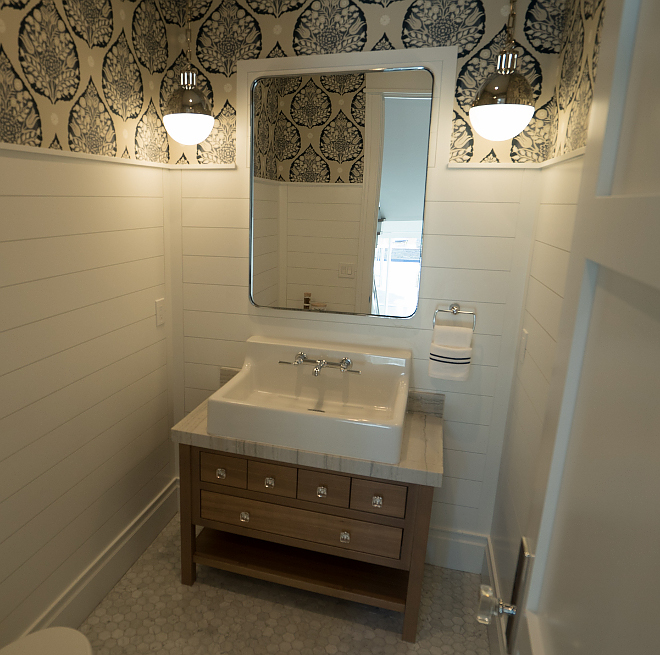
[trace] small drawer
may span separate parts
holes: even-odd
[[[221,454],[202,452],[200,455],[200,481],[207,482],[232,487],[244,489],[247,487],[247,460]]]
[[[239,528],[258,531],[259,538],[266,538],[265,533],[279,535],[298,540],[301,547],[310,549],[312,544],[320,544],[329,545],[349,551],[355,551],[395,559],[400,558],[403,529],[363,521],[322,514],[312,511],[280,506],[273,503],[241,498],[202,490],[200,497],[200,513],[203,518]]]
[[[249,461],[248,472],[248,482],[247,487],[249,490],[267,493],[278,496],[282,496],[292,498],[296,498],[297,476],[297,468],[293,467],[278,465],[266,462],[261,462]]]
[[[401,518],[405,517],[407,491],[407,487],[395,484],[352,478],[350,508],[367,512]]]
[[[334,506],[348,508],[349,504],[350,490],[350,477],[338,475],[330,473],[300,469],[298,472],[298,499],[314,502],[321,504]]]

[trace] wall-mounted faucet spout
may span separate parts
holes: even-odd
[[[313,376],[318,377],[322,368],[326,366],[327,362],[323,359],[316,361],[316,365],[314,369],[313,370]]]

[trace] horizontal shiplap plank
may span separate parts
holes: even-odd
[[[535,238],[539,241],[570,252],[574,228],[577,208],[575,204],[542,204],[539,209],[539,213]]]
[[[424,235],[437,235],[509,237],[515,237],[518,207],[518,203],[468,202],[427,202],[425,206],[424,225]]]
[[[53,355],[28,366],[9,373],[0,378],[0,416],[4,417],[18,410],[123,358],[164,338],[164,330],[156,328],[154,319],[150,318],[142,320],[76,346],[64,352]]]
[[[344,254],[357,256],[358,252],[359,242],[357,238],[347,238],[336,237],[329,238],[297,236],[289,236],[287,241],[289,254],[289,259],[296,257],[298,252],[320,254]]]
[[[140,291],[35,322],[0,333],[0,376],[9,372],[126,326],[155,315],[155,300],[164,296],[165,290],[162,285],[144,291]]]
[[[226,198],[222,199],[212,198],[187,198],[182,199],[181,207],[182,225],[186,227],[209,227],[242,228],[247,229],[249,225],[249,201],[245,199]]]
[[[26,283],[0,289],[0,306],[4,309],[0,314],[0,330],[5,330],[144,289],[155,287],[164,283],[164,258],[160,256],[149,259],[114,265]]]
[[[493,397],[457,393],[455,392],[445,392],[444,420],[470,423],[484,425],[490,425],[493,406]]]
[[[420,298],[462,298],[471,302],[483,302],[506,303],[509,291],[510,273],[503,271],[495,271],[443,268],[434,268],[423,266],[421,275]]]
[[[3,436],[0,458],[4,459],[75,417],[121,390],[164,366],[166,362],[166,342],[164,339],[145,348],[134,349],[129,355],[75,382],[0,420],[0,432]]]
[[[355,222],[349,222],[344,220],[326,221],[292,220],[290,218],[287,225],[287,231],[289,238],[297,236],[332,238],[338,236],[345,238],[359,238],[359,223]]]
[[[245,257],[222,257],[187,255],[183,258],[183,282],[234,285],[245,285],[248,278],[249,259]]]
[[[167,390],[167,372],[165,365],[121,389],[115,393],[69,420],[0,462],[0,501],[5,499],[38,476],[43,474],[51,467],[81,447],[128,415]]]
[[[252,257],[252,274],[257,275],[271,269],[277,268],[280,264],[280,254],[277,250],[273,252]],[[238,284],[244,284],[247,277],[247,273],[243,278],[239,279]],[[201,282],[206,280],[197,280]],[[228,284],[228,282],[222,282]]]
[[[106,497],[105,505],[112,512],[114,504],[108,501],[107,492],[111,490],[126,502],[120,482],[138,465],[153,453],[165,451],[164,445],[171,450],[167,436],[167,420],[163,418],[116,453],[69,491],[54,502],[47,511],[33,519],[9,539],[0,545],[4,565],[15,572],[0,585],[0,616],[5,616],[19,602],[58,564],[54,553],[60,554],[60,560],[73,553],[81,541],[103,525],[103,520],[110,517],[102,509],[103,503],[96,505],[95,512],[85,513],[97,500]],[[73,533],[65,531],[65,527],[84,516],[87,526],[86,530],[82,525]],[[58,535],[64,533],[67,543],[62,549],[56,548]],[[32,557],[46,546],[50,556]],[[139,488],[134,484],[126,487],[131,497]],[[165,462],[161,456],[158,462],[161,466]]]
[[[488,440],[489,426],[458,422],[445,420],[443,423],[443,443],[445,448],[453,450],[458,450],[485,454],[487,452]]]
[[[163,228],[144,228],[133,230],[28,240],[0,244],[0,279],[2,286],[22,283],[33,280],[68,274],[74,272],[159,256],[163,254]]]
[[[356,285],[356,278],[339,277],[337,270],[331,270],[308,268],[289,268],[287,278],[288,284],[295,284],[305,286],[311,285],[315,287],[344,287],[354,289]]]
[[[461,202],[467,199],[471,202],[496,202],[510,203],[519,201],[523,170],[507,169],[465,169],[446,169],[440,166],[428,169],[426,201],[452,201]]]
[[[183,255],[196,255],[242,257],[249,257],[249,230],[240,228],[208,228],[184,227],[182,231],[183,239]]]
[[[335,203],[301,202],[290,202],[288,205],[288,216],[289,220],[304,221],[312,222],[325,221],[335,222],[340,217],[342,221],[349,221],[358,222],[361,217],[361,203],[353,204],[345,203],[338,207]]]
[[[533,277],[559,295],[563,297],[566,282],[569,258],[569,253],[565,251],[537,241],[535,244],[532,258],[531,273]]]
[[[538,366],[546,380],[550,381],[554,364],[556,348],[556,343],[529,312],[525,311],[523,317],[523,328],[527,330],[528,334],[526,349],[526,356],[529,355],[535,362]]]
[[[187,414],[193,410],[203,402],[214,392],[209,390],[186,387],[184,391],[184,410]]]
[[[531,276],[529,279],[527,296],[525,308],[537,321],[550,336],[556,341],[558,337],[559,325],[561,313],[562,297],[557,294]]]
[[[56,500],[71,490],[105,462],[163,418],[167,411],[167,392],[164,391],[127,415],[119,415],[116,422],[106,430],[92,437],[78,448],[33,479],[0,503],[0,553],[3,546],[2,542],[13,535],[33,517],[37,517]]]
[[[479,508],[482,485],[480,481],[469,480],[449,477],[448,475],[443,475],[441,487],[435,489],[433,501],[466,507]]]
[[[211,365],[191,363],[185,363],[184,378],[185,386],[191,388],[210,390],[214,391],[220,388],[220,367],[216,365]]]
[[[455,451],[447,448],[443,448],[443,475],[450,477],[478,481],[482,481],[486,465],[486,454],[463,451]]]
[[[430,260],[436,266],[457,269],[480,269],[506,271],[510,270],[514,242],[512,238],[467,236],[426,235],[423,241],[423,260],[425,267]]]
[[[462,532],[477,532],[478,520],[478,510],[474,508],[470,508],[441,502],[433,502],[430,524],[432,528]]]
[[[357,255],[339,254],[323,254],[298,252],[288,259],[288,266],[290,270],[297,268],[308,269],[313,268],[320,270],[338,271],[340,263],[349,263],[357,266],[358,259]]]
[[[16,196],[2,198],[2,221],[0,225],[0,241],[13,241],[25,239],[55,237],[163,226],[163,203],[161,198],[137,198],[115,197],[106,198],[82,197],[33,197]]]
[[[279,227],[277,218],[267,218],[263,217],[259,218],[255,218],[253,223],[252,238],[254,240],[260,237],[271,236],[277,236]]]
[[[249,176],[244,169],[206,169],[197,166],[194,171],[183,170],[181,178],[182,190],[182,197],[196,199],[200,198],[233,199],[248,199],[250,195],[249,186]]]
[[[212,284],[183,284],[183,305],[184,309],[204,311],[210,311],[247,314],[249,302],[247,286],[227,286]]]
[[[288,200],[289,204],[297,203],[342,204],[346,203],[353,204],[360,204],[362,200],[362,184],[287,184]]]
[[[20,195],[25,196],[88,196],[111,197],[122,196],[163,198],[163,170],[157,168],[130,166],[95,160],[86,160],[69,157],[45,157],[37,152],[32,153],[3,151],[0,161],[0,196]]]
[[[540,200],[542,204],[576,204],[578,200],[583,164],[583,157],[579,157],[542,169],[541,174],[541,198]]]
[[[207,339],[191,337],[184,337],[184,361],[187,363],[200,363],[238,368],[242,367],[245,358],[246,350],[246,344],[242,341],[238,342],[219,339]]]
[[[61,597],[63,590],[90,568],[107,548],[112,543],[159,497],[172,478],[171,443],[164,441],[149,455],[143,459],[125,476],[110,487],[107,492],[86,509],[73,521],[64,528],[14,574],[25,597],[0,624],[0,634],[18,636],[26,617],[43,616]]]

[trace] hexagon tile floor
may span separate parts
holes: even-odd
[[[480,576],[426,565],[416,644],[401,642],[402,614],[286,587],[200,566],[196,583],[190,588],[179,583],[179,522],[177,517],[172,521],[79,628],[90,639],[95,655],[113,655],[155,652],[165,655],[214,655],[218,654],[253,655],[284,653],[291,655],[330,655],[336,653],[355,655],[414,653],[418,655],[489,655],[486,631],[474,618]]]

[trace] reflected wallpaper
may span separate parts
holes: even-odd
[[[459,50],[451,152],[452,162],[539,162],[584,146],[596,71],[605,0],[519,0],[517,33],[523,69],[534,89],[537,110],[530,126],[511,142],[489,143],[473,133],[466,113],[479,85],[494,68],[494,60],[503,42],[508,3],[496,0],[192,0],[193,63],[200,83],[212,101],[216,124],[209,138],[199,146],[184,147],[168,138],[162,122],[162,109],[178,84],[179,73],[184,64],[186,0],[0,0],[0,142],[172,164],[231,164],[235,158],[235,77],[237,61],[243,59],[456,45]],[[351,174],[359,175],[359,157],[333,151],[333,136],[357,123],[351,108],[332,111],[317,128],[327,135],[311,142],[288,168],[288,174],[304,176],[309,171],[352,158]],[[271,130],[269,149],[277,147]],[[280,132],[292,129],[282,121]]]

